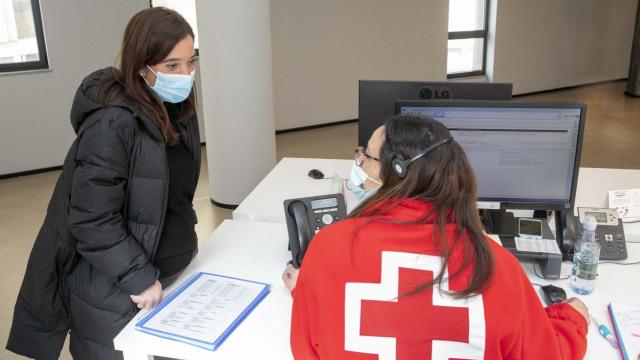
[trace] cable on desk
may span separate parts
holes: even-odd
[[[540,275],[539,274],[537,268],[536,263],[533,263],[533,270],[535,275],[539,278],[544,280],[544,277]]]
[[[632,262],[628,263],[613,261],[600,261],[599,264],[606,264],[623,265],[636,265],[640,264],[640,261]]]
[[[534,262],[533,265],[533,269],[536,276],[541,279],[546,280],[543,276],[538,273],[538,264]],[[567,277],[560,277],[557,279],[553,279],[556,280],[565,280],[570,278],[570,276],[565,276]]]

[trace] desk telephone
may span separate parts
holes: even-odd
[[[284,205],[285,215],[289,238],[289,249],[292,254],[292,264],[295,268],[299,268],[305,253],[313,236],[324,227],[341,220],[347,216],[346,204],[342,194],[331,194],[326,195],[285,200]]]
[[[568,224],[568,228],[573,230],[572,238],[577,240],[582,237],[582,228],[581,224],[587,215],[591,215],[595,217],[597,224],[595,237],[601,247],[600,256],[600,260],[623,260],[627,258],[627,252],[624,234],[623,223],[618,217],[616,210],[603,208],[578,207],[578,220],[573,216],[567,217]]]
[[[546,220],[550,214],[546,211],[536,211],[533,217],[543,221],[535,221],[533,232],[530,225],[525,227],[525,235],[540,237],[541,232],[542,238],[556,239],[563,255],[518,251],[515,245],[515,237],[522,228],[523,223],[510,212],[503,209],[487,210],[481,210],[481,217],[487,233],[496,234],[500,236],[503,247],[510,251],[518,258],[533,259],[539,263],[544,277],[548,279],[559,279],[562,261],[572,261],[575,243],[582,235],[582,229],[581,225],[586,215],[593,215],[598,223],[596,230],[596,239],[601,245],[600,260],[623,260],[627,258],[627,254],[622,221],[618,219],[616,210],[593,208],[578,208],[579,217],[575,217],[572,212],[561,210],[554,210],[555,236]],[[538,226],[542,228],[540,232]]]

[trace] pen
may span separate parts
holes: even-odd
[[[601,336],[607,340],[611,346],[617,349],[618,348],[618,344],[614,337],[608,328],[594,317],[593,315],[590,315],[590,317],[598,329],[599,332]]]

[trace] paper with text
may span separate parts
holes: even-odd
[[[609,201],[609,209],[616,209],[619,218],[620,218],[625,222],[640,221],[640,189],[628,189],[626,190],[615,190],[609,191],[608,197]]]
[[[559,248],[556,240],[550,239],[529,238],[519,237],[514,237],[517,251],[532,252],[541,253],[562,254]]]
[[[269,285],[261,283],[206,273],[198,273],[183,286],[165,300],[153,311],[139,322],[136,328],[152,334],[190,343],[213,349],[217,346],[216,342],[221,342],[246,315],[268,292]]]

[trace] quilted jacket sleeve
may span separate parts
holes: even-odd
[[[77,238],[77,252],[98,271],[114,280],[121,289],[130,294],[138,294],[153,284],[157,278],[157,270],[150,262],[140,244],[128,233],[122,210],[124,206],[128,175],[130,147],[133,142],[133,126],[122,126],[128,122],[114,121],[116,116],[132,116],[123,112],[103,111],[104,117],[101,121],[89,124],[87,128],[82,130],[76,159],[77,165],[72,182],[69,220],[71,233]]]

